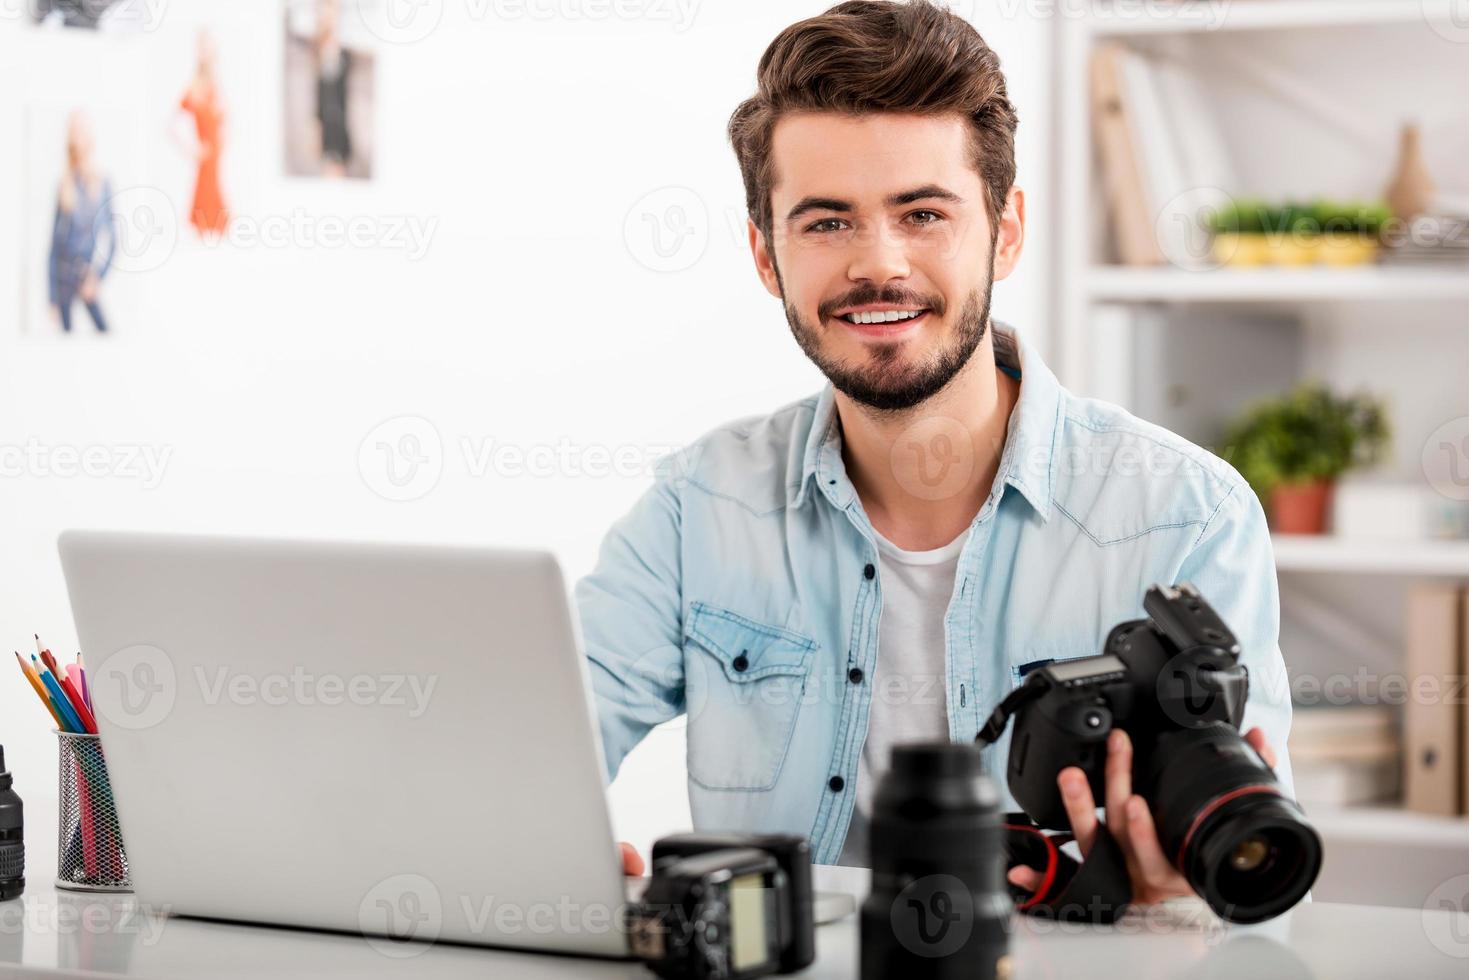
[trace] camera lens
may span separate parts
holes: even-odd
[[[1169,732],[1159,738],[1151,753],[1150,776],[1143,791],[1153,810],[1163,848],[1192,886],[1222,918],[1244,923],[1264,921],[1292,908],[1308,891],[1320,870],[1322,851],[1320,838],[1295,802],[1284,795],[1276,777],[1232,726],[1221,724],[1201,729]]]
[[[1005,887],[1003,833],[997,790],[983,771],[979,746],[967,744],[923,743],[895,746],[889,770],[880,778],[874,797],[870,834],[871,891],[860,912],[862,980],[961,978],[980,980],[995,977],[1008,947],[1007,926],[1014,906]]]

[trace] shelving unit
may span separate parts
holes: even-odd
[[[1143,336],[1175,345],[1171,331],[1184,329],[1207,363],[1197,374],[1222,379],[1222,401],[1249,400],[1284,375],[1300,376],[1309,368],[1340,369],[1341,361],[1312,347],[1314,362],[1264,361],[1292,343],[1367,344],[1354,363],[1380,354],[1384,332],[1409,344],[1431,335],[1437,348],[1451,333],[1415,334],[1423,326],[1447,328],[1469,324],[1469,270],[1402,266],[1221,268],[1198,272],[1172,266],[1134,267],[1110,264],[1106,205],[1091,125],[1090,61],[1098,44],[1113,43],[1192,67],[1187,55],[1198,52],[1213,70],[1206,94],[1247,185],[1219,188],[1228,193],[1291,199],[1315,193],[1335,197],[1345,183],[1372,197],[1387,183],[1396,125],[1430,102],[1412,79],[1416,53],[1469,62],[1469,25],[1455,20],[1451,0],[1238,0],[1227,4],[1129,5],[1061,20],[1058,31],[1056,238],[1059,279],[1053,358],[1063,383],[1078,393],[1123,401],[1119,393],[1150,390],[1160,405],[1178,378],[1161,369],[1173,365],[1117,342]],[[1337,858],[1328,892],[1359,894],[1358,901],[1422,902],[1412,891],[1424,876],[1469,845],[1469,820],[1426,816],[1389,805],[1312,811]],[[1369,585],[1350,576],[1392,576],[1386,595],[1418,578],[1469,580],[1469,541],[1406,542],[1276,535],[1272,542],[1280,576],[1302,576],[1286,600],[1335,600],[1314,610],[1333,618]],[[1401,893],[1390,899],[1377,864],[1385,846],[1402,847],[1406,864],[1392,880]],[[1373,116],[1359,114],[1353,82],[1372,78],[1382,94]],[[1412,400],[1413,377],[1397,365],[1397,394]],[[1338,185],[1311,189],[1316,167],[1325,177],[1346,174]],[[1432,408],[1434,423],[1469,411],[1469,389],[1463,413]],[[1245,326],[1237,334],[1214,331],[1214,323]],[[1469,139],[1455,123],[1451,147]],[[1421,426],[1430,412],[1421,409],[1414,420]],[[1358,66],[1355,79],[1344,75],[1347,65]],[[1299,113],[1300,133],[1288,129]]]
[[[1134,12],[1137,8],[1122,12],[1105,11],[1096,13],[1090,20],[1088,30],[1093,36],[1120,37],[1171,34],[1300,29],[1345,26],[1377,26],[1418,22],[1423,23],[1454,25],[1452,0],[1286,0],[1261,0],[1220,5],[1206,4],[1183,6],[1165,15],[1156,12],[1156,7],[1149,8],[1149,16]],[[1221,6],[1225,15],[1220,19]]]
[[[1399,575],[1417,577],[1451,577],[1469,580],[1469,541],[1425,541],[1361,540],[1337,538],[1329,535],[1277,535],[1272,538],[1278,572]]]
[[[1395,302],[1426,300],[1469,300],[1469,272],[1449,270],[1390,268],[1371,266],[1347,269],[1307,268],[1224,269],[1197,273],[1175,268],[1148,269],[1119,266],[1094,266],[1087,270],[1083,285],[1084,297],[1091,301],[1128,302],[1269,302],[1350,301]]]

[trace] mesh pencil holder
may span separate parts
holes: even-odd
[[[99,736],[56,731],[59,741],[59,781],[58,864],[56,886],[63,889],[102,892],[125,892],[131,890],[127,861],[106,763]]]

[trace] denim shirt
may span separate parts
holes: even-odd
[[[873,529],[844,467],[831,385],[776,412],[724,425],[662,460],[654,484],[607,533],[594,570],[574,586],[609,777],[651,727],[686,714],[688,791],[696,829],[783,832],[808,836],[817,863],[836,864],[851,817],[878,645],[883,590]],[[1231,465],[1180,437],[1106,402],[1073,396],[1011,327],[992,324],[996,362],[1022,377],[994,484],[967,532],[945,618],[949,737],[972,741],[991,710],[1036,663],[1097,655],[1114,624],[1143,616],[1142,598],[1151,584],[1192,581],[1237,635],[1251,677],[1244,726],[1261,726],[1280,759],[1277,775],[1293,791],[1285,743],[1290,721],[1289,688],[1278,643],[1279,597],[1271,543],[1260,501]],[[1003,783],[1010,735],[983,750],[1006,809],[1019,809]]]

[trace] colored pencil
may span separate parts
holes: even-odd
[[[86,727],[71,705],[64,691],[49,670],[42,669],[37,672],[55,702],[58,710],[66,722],[68,730],[74,733],[86,733]]]
[[[98,730],[94,716],[87,706],[80,692],[69,677],[62,675],[57,677],[58,683],[66,694],[73,709],[82,722],[86,733],[96,735]]]
[[[50,714],[59,729],[66,729],[61,717],[53,705],[39,677],[16,650],[15,656],[28,682]]]
[[[89,708],[95,712],[90,694],[90,689],[87,681],[85,666],[83,660],[82,654],[79,650],[76,656],[76,662],[80,678],[80,688]]]

